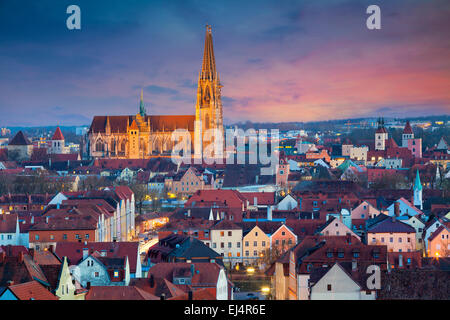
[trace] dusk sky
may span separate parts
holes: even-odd
[[[270,0],[208,0],[140,0],[104,1],[94,0],[46,1],[0,0],[0,126],[89,125],[94,115],[122,115],[138,113],[140,89],[144,87],[144,101],[148,114],[194,114],[197,78],[201,67],[206,23],[212,25],[216,62],[222,85],[224,119],[226,124],[248,120],[258,122],[309,121],[376,116],[401,117],[450,114],[450,1],[398,0],[376,1],[311,0],[307,1]],[[366,7],[375,3],[381,7],[381,30],[368,30],[366,26]],[[66,26],[66,8],[73,3],[81,7],[81,30],[68,30]]]

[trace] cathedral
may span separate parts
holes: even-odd
[[[202,67],[198,79],[197,99],[195,109],[195,115],[147,115],[143,100],[143,91],[141,90],[139,111],[136,115],[113,116],[98,116],[94,117],[87,135],[86,150],[89,156],[95,158],[142,159],[157,155],[170,154],[176,142],[172,142],[172,132],[177,129],[185,129],[191,134],[191,146],[196,156],[201,156],[204,147],[203,134],[207,129],[218,129],[223,135],[223,121],[221,95],[221,86],[215,63],[211,26],[207,25]]]

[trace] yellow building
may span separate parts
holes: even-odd
[[[67,257],[64,257],[63,263],[62,265],[62,269],[60,273],[58,281],[58,285],[55,291],[55,295],[59,297],[60,300],[85,300],[85,296],[87,292],[86,290],[78,290],[75,284],[73,283],[67,260]]]
[[[270,237],[256,224],[243,238],[243,263],[247,265],[257,265],[261,264],[265,253],[266,255],[266,250],[270,248]]]

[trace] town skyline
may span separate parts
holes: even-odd
[[[144,88],[144,103],[149,114],[191,114],[195,104],[197,76],[201,66],[204,24],[209,23],[213,26],[215,53],[223,87],[224,123],[230,124],[248,120],[254,122],[312,122],[322,120],[405,116],[446,115],[450,109],[449,80],[449,39],[444,35],[448,24],[445,13],[449,6],[438,1],[426,5],[417,1],[408,2],[408,10],[404,9],[405,4],[383,4],[382,30],[372,31],[365,27],[365,1],[329,2],[314,5],[301,2],[294,6],[282,4],[277,7],[270,1],[263,1],[260,9],[246,3],[238,13],[233,13],[236,3],[228,6],[181,3],[165,6],[155,2],[130,6],[125,11],[119,3],[108,7],[79,1],[83,17],[82,30],[72,31],[65,29],[65,4],[44,3],[39,6],[31,5],[19,11],[20,3],[6,5],[1,12],[0,28],[9,31],[0,41],[5,48],[0,51],[2,75],[0,81],[5,94],[0,95],[1,126],[87,125],[96,114],[120,115],[138,112],[140,89]],[[191,8],[192,19],[182,18],[181,8]],[[254,11],[264,13],[263,17],[250,16],[244,21],[241,16]],[[16,21],[29,21],[31,16],[35,17],[34,21],[18,25]],[[4,13],[17,12],[13,20]]]

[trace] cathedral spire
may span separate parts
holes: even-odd
[[[139,112],[142,117],[144,117],[146,114],[146,112],[143,101],[143,89],[141,89],[140,104],[140,108]]]
[[[215,80],[217,75],[215,61],[213,46],[212,33],[212,29],[210,25],[206,25],[206,30],[205,43],[203,61],[201,74],[200,78],[206,80]]]

